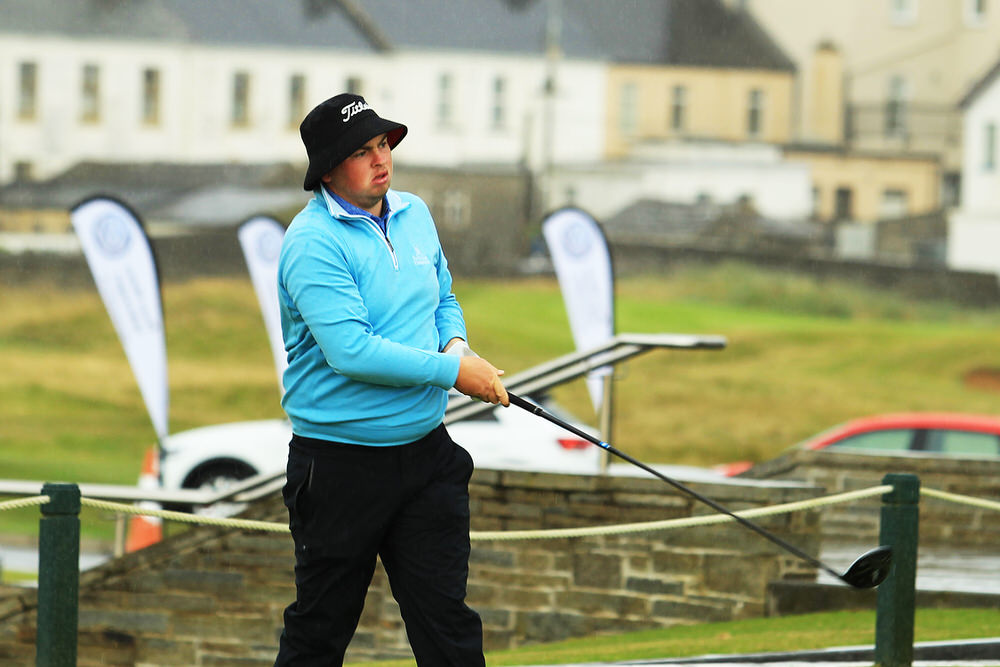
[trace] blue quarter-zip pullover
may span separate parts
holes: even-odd
[[[456,382],[460,358],[439,352],[452,337],[467,338],[462,311],[451,290],[452,281],[430,212],[420,197],[390,189],[386,196],[389,211],[385,234],[368,215],[350,214],[322,189],[293,220],[284,237],[278,270],[280,312],[288,366],[283,379],[285,392],[282,403],[297,435],[346,443],[381,446],[406,444],[421,438],[442,422],[448,391]]]

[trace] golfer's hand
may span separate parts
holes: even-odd
[[[505,388],[500,378],[504,373],[482,358],[471,356],[461,357],[458,377],[454,386],[463,394],[494,404],[501,404],[505,407],[509,406],[509,399]]]

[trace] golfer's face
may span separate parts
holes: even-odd
[[[386,133],[375,137],[356,150],[329,173],[323,177],[323,181],[337,194],[351,203],[376,215],[380,214],[382,198],[388,190],[392,175],[392,157]]]

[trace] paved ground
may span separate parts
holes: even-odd
[[[918,551],[916,586],[917,590],[965,592],[1000,594],[1000,548],[995,548],[991,554],[985,554],[977,550],[936,547],[920,547]],[[856,557],[874,545],[868,544],[844,544],[824,546],[820,559],[837,569],[845,570]],[[817,580],[821,583],[838,583],[832,576],[821,571]]]

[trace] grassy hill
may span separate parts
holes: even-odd
[[[949,410],[996,413],[999,394],[981,379],[1000,371],[1000,309],[965,309],[943,303],[920,303],[842,283],[825,282],[731,264],[621,280],[617,286],[617,328],[618,332],[719,334],[728,338],[728,348],[720,351],[654,351],[618,367],[613,443],[648,462],[708,465],[734,460],[771,458],[798,440],[853,416],[895,410]],[[70,291],[38,284],[0,289],[0,465],[4,478],[132,484],[139,473],[143,452],[154,440],[153,430],[123,352],[92,283]],[[255,295],[248,279],[226,278],[164,285],[163,292],[169,367],[171,432],[213,423],[282,416],[277,381]],[[474,349],[511,374],[574,349],[560,292],[554,279],[491,281],[458,279],[455,288],[464,308]],[[582,380],[555,390],[557,400],[586,421],[597,423]],[[0,516],[0,533],[18,529],[16,519]]]

